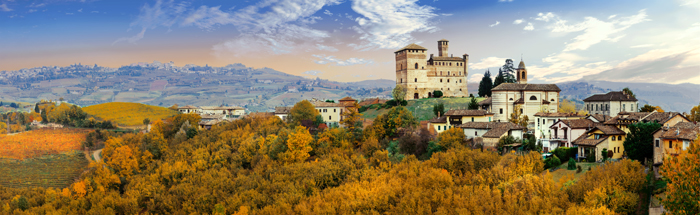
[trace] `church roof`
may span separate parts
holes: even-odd
[[[508,83],[503,83],[492,89],[492,91],[554,91],[559,92],[562,90],[555,84],[528,84]]]
[[[518,67],[520,70],[520,68],[525,69],[525,65],[523,61],[521,60]]]
[[[398,50],[394,53],[399,52],[405,50],[426,50],[428,49],[421,46],[414,43],[413,43],[411,44],[410,44],[401,49]]]

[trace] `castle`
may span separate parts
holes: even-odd
[[[466,97],[469,95],[467,90],[468,62],[468,55],[464,53],[461,57],[448,56],[448,40],[443,39],[438,41],[438,49],[439,53],[437,57],[430,53],[430,57],[426,62],[426,53],[427,49],[416,44],[411,44],[395,52],[396,64],[396,84],[402,86],[406,91],[406,95],[405,100],[424,98],[431,98],[434,91],[441,91],[445,97]]]

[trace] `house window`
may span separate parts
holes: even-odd
[[[683,144],[683,148],[681,149],[686,150],[689,146],[689,142],[688,141],[684,141]]]
[[[462,74],[460,70],[459,74],[461,77]]]
[[[437,126],[437,130],[440,131],[441,130],[441,126]]]
[[[622,136],[618,136],[617,140],[618,138],[618,140],[622,140]]]
[[[657,149],[660,145],[660,141],[658,139],[656,140],[655,141],[655,147],[657,147]]]
[[[609,106],[607,103],[605,106],[605,110],[608,111],[609,110]]]
[[[448,77],[450,75],[450,71],[448,71],[447,73]]]
[[[616,140],[615,136],[612,136],[612,141],[615,141]]]
[[[477,132],[476,130],[474,135],[477,136],[478,136],[477,133]]]
[[[500,114],[503,114],[503,109],[501,108],[500,110]]]
[[[673,148],[673,141],[669,140],[669,148]]]
[[[627,108],[625,107],[626,105],[626,104],[623,104],[623,109],[622,107],[623,111]]]
[[[471,117],[471,121],[474,122],[474,117]]]
[[[332,118],[332,116],[329,116],[329,120],[333,119]]]
[[[597,141],[599,139],[602,138],[603,135],[599,134],[595,134],[594,137]]]
[[[336,109],[333,109],[334,113],[336,112]]]
[[[536,96],[532,95],[534,96],[531,96],[529,100],[537,100]]]
[[[462,80],[460,78],[459,83],[462,83]]]
[[[447,126],[443,126],[443,130],[447,130]]]

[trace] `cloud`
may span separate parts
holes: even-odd
[[[143,38],[147,29],[153,29],[159,26],[170,27],[179,21],[189,5],[188,3],[182,2],[178,4],[174,4],[173,1],[164,2],[159,0],[151,7],[147,2],[142,6],[136,20],[130,24],[130,28],[137,27],[141,29],[139,33],[131,37],[123,37],[116,40],[113,45],[122,41],[126,41],[130,43],[134,43]]]
[[[331,46],[327,46],[320,44],[316,44],[316,48],[319,50],[326,51],[336,52],[339,50],[336,48]]]
[[[66,13],[66,15],[74,15],[74,13]]]
[[[78,11],[78,12],[82,13],[83,9],[82,8],[76,11]]]
[[[230,14],[226,12],[219,10],[220,6],[213,7],[201,6],[196,10],[187,15],[182,21],[181,25],[186,26],[191,26],[193,25],[206,30],[211,30],[215,27],[219,25],[233,24],[234,20]]]
[[[685,67],[679,67],[683,62],[693,55],[688,52],[680,53],[656,57],[652,59],[647,59],[642,55],[631,59],[616,66],[615,68],[601,72],[597,74],[589,75],[582,78],[588,80],[606,80],[613,81],[636,82],[654,82],[677,83],[685,82],[690,78],[696,78],[700,75],[698,71],[700,71],[700,65]]]
[[[610,19],[617,17],[616,16],[618,15],[612,15],[607,18]]]
[[[501,67],[505,62],[506,58],[492,57],[486,57],[488,58],[484,58],[480,59],[480,62],[476,63],[469,63],[469,69],[474,69],[476,70],[485,69],[497,67]]]
[[[92,11],[89,13],[99,13],[99,11]]]
[[[645,48],[655,46],[654,44],[643,44],[639,45],[632,46],[629,48]]]
[[[321,71],[309,70],[311,71],[306,71],[301,74],[305,74],[315,76],[319,76],[319,75],[324,73]]]
[[[12,11],[14,10],[10,8],[4,3],[2,4],[0,4],[0,11],[7,12]]]
[[[431,19],[437,16],[434,12],[436,8],[429,6],[422,6],[417,4],[417,0],[353,0],[352,9],[362,16],[355,19],[358,25],[351,28],[361,35],[359,38],[364,41],[358,45],[352,44],[356,49],[365,50],[369,50],[377,48],[384,49],[396,49],[415,41],[411,34],[415,32],[434,32],[438,30],[434,23],[431,23]]]
[[[35,4],[37,3],[33,3],[28,6],[29,7],[36,7],[34,8],[38,7],[42,7],[47,5],[45,3]]]
[[[545,14],[543,13],[538,13],[537,17],[533,19],[540,21],[548,22],[554,18],[555,18],[555,15],[553,13],[549,12]]]
[[[615,42],[625,36],[624,34],[613,37],[610,36],[621,32],[634,25],[642,22],[649,21],[645,10],[641,10],[635,15],[613,19],[608,22],[599,20],[593,17],[585,17],[584,21],[569,25],[566,20],[562,20],[555,16],[551,19],[557,19],[555,23],[548,27],[554,32],[567,33],[583,31],[583,33],[575,37],[572,42],[567,44],[564,51],[581,50],[586,50],[591,46],[604,41],[608,41]]]
[[[528,22],[528,23],[523,29],[523,30],[530,31],[534,30],[534,25],[532,23]]]
[[[499,0],[499,2],[513,2],[513,0]]]
[[[329,16],[332,16],[334,14],[329,11],[330,10],[325,10],[324,13],[325,14]]]
[[[501,23],[498,21],[495,23],[488,26],[493,27],[498,25]]]
[[[522,19],[517,19],[519,20],[514,20],[513,24],[516,24],[517,25],[522,23],[526,20]]]
[[[36,9],[32,9],[28,10],[28,13],[33,13],[37,11]]]
[[[313,57],[319,58],[319,60],[314,60],[315,63],[320,64],[324,64],[335,63],[336,66],[348,66],[362,64],[374,64],[373,60],[368,60],[360,58],[350,58],[346,60],[342,60],[338,59],[333,56],[317,55],[314,54]]]

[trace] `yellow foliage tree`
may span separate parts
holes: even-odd
[[[302,120],[315,120],[316,118],[319,114],[317,110],[315,108],[310,102],[306,100],[302,100],[294,105],[290,111],[289,114],[289,119],[296,123],[301,123]]]
[[[138,169],[138,165],[137,158],[134,154],[133,150],[128,146],[121,146],[116,148],[107,161],[107,165],[114,169],[120,177],[129,178]]]
[[[292,132],[287,141],[287,151],[282,154],[281,157],[284,162],[288,164],[291,163],[303,162],[309,157],[309,153],[313,148],[309,146],[314,140],[308,130],[302,126],[297,126],[294,132]]]
[[[81,180],[81,181],[72,184],[73,196],[74,199],[78,199],[84,197],[87,193],[87,188],[85,182]]]
[[[662,202],[664,208],[674,214],[700,214],[700,188],[700,135],[696,140],[690,144],[690,148],[686,150],[681,150],[677,143],[677,151],[680,151],[679,155],[666,158],[661,168],[661,173],[668,181],[666,193],[666,198]]]
[[[529,121],[529,117],[520,110],[523,108],[522,105],[517,105],[514,109],[513,113],[511,113],[509,120],[511,122],[519,125],[526,128],[525,131],[527,130],[527,126]]]
[[[438,144],[446,149],[457,148],[463,147],[464,146],[465,136],[463,129],[459,128],[452,128],[439,134],[438,139]]]
[[[571,101],[566,99],[563,99],[559,104],[558,112],[561,113],[577,113],[575,104]]]
[[[343,120],[341,120],[341,124],[344,125],[345,128],[351,132],[355,131],[357,123],[360,122],[362,114],[358,112],[360,107],[357,102],[354,102],[353,107],[348,108],[348,110],[343,113],[342,114]]]

